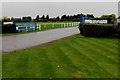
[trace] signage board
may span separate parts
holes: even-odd
[[[85,20],[85,23],[108,23],[108,21],[106,20]]]
[[[13,22],[5,22],[2,24],[13,24]]]
[[[35,26],[18,26],[17,25],[16,30],[28,29],[35,29]]]
[[[120,19],[117,19],[117,23],[120,23]]]

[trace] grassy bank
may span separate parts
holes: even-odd
[[[38,46],[14,52],[3,54],[3,78],[114,78],[118,77],[118,41],[117,39],[107,38],[98,38],[82,37],[78,35],[74,35],[76,36],[69,37],[69,38],[58,41],[50,42],[52,43],[47,43],[41,46]]]

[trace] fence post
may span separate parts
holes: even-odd
[[[70,26],[68,27],[71,27],[71,22],[70,24],[69,22]]]
[[[64,29],[65,27],[65,22],[64,24]]]
[[[27,26],[26,27],[26,31],[28,31]]]
[[[41,30],[41,24],[39,24],[39,30]]]
[[[78,21],[78,25],[79,27],[79,23]]]
[[[46,24],[44,24],[44,28],[46,28]]]
[[[36,24],[36,29],[39,30],[39,24]]]
[[[52,23],[52,28],[54,28],[54,23]]]
[[[68,24],[67,22],[67,28],[68,26],[69,22]]]
[[[61,24],[61,29],[62,27],[62,22]]]

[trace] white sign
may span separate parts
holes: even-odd
[[[105,20],[85,20],[85,23],[107,23],[109,21]]]
[[[117,23],[120,23],[120,19],[117,19]]]
[[[2,24],[13,24],[13,22],[5,22]]]

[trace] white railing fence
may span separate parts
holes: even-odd
[[[41,30],[47,28],[45,29],[50,28],[52,29],[57,28],[63,28],[74,27],[79,26],[79,22],[74,22],[70,23],[37,23],[36,27],[37,25],[37,30]]]

